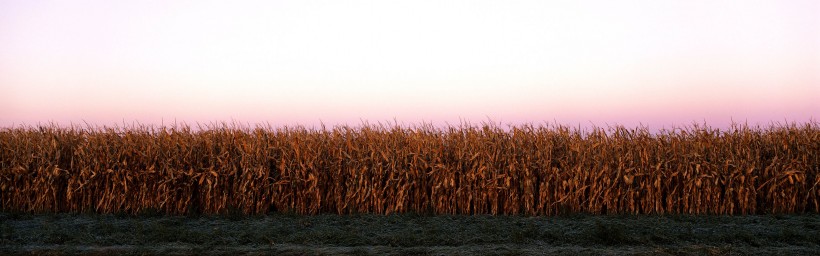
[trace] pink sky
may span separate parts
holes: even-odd
[[[726,127],[732,121],[764,124],[787,121],[804,122],[820,117],[820,27],[820,1],[794,1],[430,1],[56,1],[14,0],[0,2],[0,99],[0,127],[51,122],[108,125],[136,122],[145,124],[214,122],[269,123],[273,125],[359,124],[363,119],[372,123],[396,120],[403,124],[478,122],[490,120],[504,124],[556,122],[569,125],[646,125],[656,128],[704,122],[714,127]]]

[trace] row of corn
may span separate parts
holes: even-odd
[[[493,125],[436,127],[428,124],[408,127],[386,125],[339,126],[331,128],[279,127],[219,125],[195,129],[186,126],[109,128],[44,126],[4,128],[0,130],[0,211],[134,213],[157,211],[169,214],[243,212],[249,214],[263,214],[275,211],[307,214],[394,213],[555,215],[573,213],[612,214],[740,214],[820,212],[820,123],[813,122],[752,127],[737,124],[725,131],[697,125],[652,133],[645,128],[610,127],[581,130],[558,125],[500,127]]]

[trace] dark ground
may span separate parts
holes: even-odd
[[[602,216],[582,215],[554,217],[488,216],[423,216],[414,214],[341,216],[335,215],[306,216],[287,214],[246,217],[238,214],[213,216],[162,216],[149,214],[137,216],[90,214],[27,214],[0,212],[0,255],[29,254],[59,255],[66,254],[84,254],[105,255],[112,254],[213,255],[221,254],[236,255],[485,255],[820,255],[820,215],[691,216],[687,215],[653,216]]]

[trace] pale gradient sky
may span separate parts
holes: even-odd
[[[5,0],[0,1],[0,126],[53,122],[107,125],[137,122],[145,124],[228,121],[277,125],[360,124],[361,120],[415,124],[421,122],[448,123],[493,121],[505,124],[556,122],[570,125],[645,124],[655,128],[699,122],[722,128],[732,121],[766,124],[787,121],[805,122],[820,117],[820,7],[820,0],[781,1],[769,0],[607,1],[386,1],[155,1],[103,0],[69,1]]]

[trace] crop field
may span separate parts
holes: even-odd
[[[533,126],[462,125],[439,128],[429,125],[408,126],[386,125],[341,126],[326,128],[214,125],[193,129],[187,126],[161,127],[139,126],[120,128],[70,127],[45,126],[4,128],[0,131],[0,209],[7,212],[40,213],[70,212],[132,214],[151,212],[173,215],[235,213],[247,214],[292,213],[300,214],[415,213],[426,214],[550,216],[568,214],[796,214],[820,212],[820,124],[814,122],[798,124],[775,124],[765,127],[734,126],[724,130],[696,125],[653,133],[644,128],[609,127],[581,130],[564,126]]]

